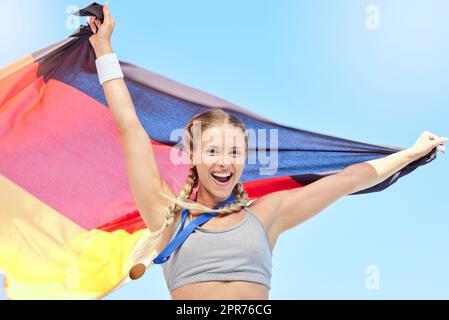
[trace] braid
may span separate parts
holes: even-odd
[[[237,183],[233,190],[233,192],[235,196],[235,200],[231,203],[224,206],[216,210],[218,212],[225,214],[227,214],[239,211],[244,207],[248,205],[249,200],[248,196],[241,183]]]
[[[159,244],[162,239],[163,231],[167,226],[173,222],[175,215],[180,211],[182,207],[175,203],[173,203],[168,207],[166,217],[165,215],[163,226],[157,231],[152,233],[152,237],[155,237],[151,248],[156,248]],[[187,200],[191,194],[194,186],[198,183],[198,176],[196,168],[190,168],[189,174],[186,180],[184,187],[181,191],[176,199],[174,198],[171,200],[183,201]],[[145,264],[140,263],[135,265],[130,269],[129,274],[131,279],[135,280],[141,277],[144,273],[146,269]]]
[[[190,196],[194,187],[198,182],[198,175],[196,169],[191,167],[183,189],[182,189],[177,198],[177,200],[183,201],[187,200]],[[176,214],[179,213],[182,208],[182,207],[175,203],[172,203],[168,208],[167,213],[165,219],[165,226],[167,226],[171,223],[172,223]]]
[[[163,228],[171,223],[174,219],[174,215],[179,212],[182,208],[186,208],[190,210],[197,210],[207,212],[217,212],[225,214],[236,212],[247,206],[250,201],[246,192],[245,192],[241,183],[237,183],[233,190],[235,197],[235,201],[217,209],[209,208],[195,201],[186,201],[189,197],[193,189],[194,184],[198,181],[196,170],[191,170],[190,174],[187,180],[185,186],[178,197],[174,198],[163,193],[160,194],[173,202],[169,207]]]

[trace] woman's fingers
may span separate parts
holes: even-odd
[[[95,19],[94,22],[97,28],[99,29],[101,25],[101,22],[97,19]]]
[[[438,140],[438,144],[441,145],[445,144],[448,140],[448,137],[440,137]]]
[[[105,4],[103,6],[103,12],[104,18],[104,22],[109,24],[112,23],[112,17],[109,10],[109,6],[107,2],[105,2]]]
[[[88,23],[93,33],[96,33],[97,31],[97,27],[95,23],[93,22],[95,18],[96,17],[89,17],[88,19]]]
[[[437,146],[443,144],[447,141],[448,138],[446,137],[440,137],[432,133],[429,133],[428,135],[429,139],[434,146]]]
[[[436,146],[438,151],[442,152],[444,154],[446,153],[446,149],[444,145],[449,139],[448,137],[439,137],[438,140],[438,142]]]
[[[446,137],[440,137],[433,133],[428,131],[425,131],[425,134],[426,132],[428,138],[433,145],[436,146],[441,145],[439,144],[444,144],[445,140],[447,141]]]
[[[108,3],[107,5],[107,1],[103,6],[103,21],[101,21],[94,16],[90,16],[87,20],[90,27],[93,33],[97,34],[101,27],[102,33],[101,37],[106,38],[110,38],[111,33],[114,28],[114,20],[111,14],[110,13]],[[103,29],[101,26],[104,25]]]
[[[438,136],[432,133],[430,133],[430,139],[433,140],[438,140]]]
[[[88,23],[91,28],[92,32],[95,33],[96,33],[101,26],[102,25],[101,21],[92,16],[88,18]]]

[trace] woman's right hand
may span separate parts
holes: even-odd
[[[109,10],[107,1],[103,6],[103,17],[104,15],[103,23],[94,16],[88,17],[88,23],[91,29],[94,34],[88,38],[95,51],[97,58],[100,56],[108,53],[112,53],[111,42],[111,36],[114,29],[115,23],[113,18]]]

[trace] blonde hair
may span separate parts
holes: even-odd
[[[182,208],[186,208],[190,210],[196,210],[202,212],[218,212],[222,214],[227,214],[238,211],[247,206],[250,200],[241,183],[237,183],[232,191],[235,197],[233,202],[217,209],[210,208],[194,201],[188,200],[191,195],[193,190],[198,184],[198,175],[196,167],[191,167],[184,186],[177,197],[175,198],[161,192],[160,194],[173,202],[168,208],[165,220],[164,227],[173,222],[175,215],[181,212]],[[222,125],[230,125],[242,129],[245,136],[245,154],[248,155],[248,138],[246,126],[238,119],[220,108],[211,108],[213,109],[195,115],[187,124],[185,128],[184,146],[188,148],[192,155],[194,151],[194,139],[192,129],[194,122],[199,121],[201,128],[201,133],[210,128]]]

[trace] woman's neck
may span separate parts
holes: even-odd
[[[227,198],[223,199],[219,199],[215,197],[211,194],[204,190],[203,190],[200,185],[196,194],[195,201],[207,207],[212,208],[221,202],[227,199]],[[191,214],[194,215],[200,215],[200,214],[204,213],[204,211],[200,211],[190,210]]]

